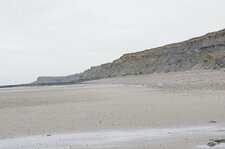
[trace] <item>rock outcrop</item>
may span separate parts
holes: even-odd
[[[134,75],[148,74],[155,73],[185,71],[189,70],[208,69],[216,69],[225,68],[225,29],[220,31],[207,34],[203,36],[191,39],[183,42],[171,44],[164,46],[139,52],[127,54],[112,62],[93,67],[81,73],[68,76],[60,77],[40,77],[32,84],[40,84],[63,83],[73,83],[97,79],[119,76]]]

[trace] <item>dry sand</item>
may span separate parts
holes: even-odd
[[[224,72],[211,72],[202,71],[198,72],[178,73],[167,74],[138,76],[136,77],[125,77],[86,82],[90,84],[63,86],[39,87],[27,87],[0,89],[0,148],[68,148],[80,149],[85,148],[100,148],[119,149],[123,148],[140,149],[145,148],[164,149],[178,149],[185,148],[189,149],[200,148],[207,148],[206,144],[213,138],[218,139],[225,138],[225,90],[223,90],[223,84]],[[189,83],[189,86],[193,85],[192,80],[199,80],[199,76],[201,80],[199,84],[195,83],[193,88],[189,87],[185,81]],[[173,82],[177,82],[186,87],[179,87]],[[216,121],[216,123],[208,123],[211,121]],[[205,84],[206,88],[200,87]],[[162,88],[166,84],[168,85]]]

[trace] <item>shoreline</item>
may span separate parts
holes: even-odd
[[[0,140],[0,145],[2,149],[14,149],[19,148],[23,149],[34,148],[56,148],[54,149],[63,148],[75,148],[73,149],[84,148],[90,146],[93,148],[102,148],[125,147],[129,147],[131,142],[138,144],[145,143],[149,141],[159,140],[168,139],[185,138],[189,137],[189,138],[197,136],[198,137],[202,137],[210,135],[212,137],[217,138],[224,135],[225,124],[216,124],[218,125],[213,124],[213,125],[198,126],[174,128],[147,129],[137,130],[120,130],[89,132],[76,133],[60,134],[54,134],[31,136],[16,138],[6,139]],[[204,148],[211,148],[204,145],[195,144],[199,149]]]
[[[80,85],[59,86],[37,87],[27,87],[0,89],[0,142],[4,139],[6,143],[14,138],[14,140],[28,136],[32,136],[27,140],[32,140],[32,137],[42,136],[36,140],[42,139],[43,137],[48,139],[63,135],[66,137],[60,137],[59,141],[65,139],[70,135],[84,134],[86,132],[94,132],[96,136],[101,136],[100,132],[113,131],[109,134],[102,135],[108,138],[116,132],[116,136],[120,136],[121,140],[124,136],[119,135],[125,132],[136,139],[126,143],[131,146],[114,146],[119,143],[112,143],[108,149],[145,149],[149,148],[164,149],[193,149],[204,148],[210,139],[221,139],[225,138],[225,128],[221,128],[221,134],[216,137],[218,132],[213,132],[201,134],[189,135],[186,133],[181,137],[160,138],[153,141],[145,140],[145,138],[137,139],[138,135],[133,132],[139,132],[139,136],[143,137],[142,129],[150,135],[152,130],[173,129],[187,128],[201,126],[217,126],[225,124],[225,90],[218,90],[214,87],[210,88],[202,88],[202,83],[210,85],[211,81],[216,80],[223,84],[224,72],[210,73],[201,78],[202,73],[195,75],[198,71],[193,74],[186,74],[182,73],[147,76],[127,77],[95,81]],[[196,81],[200,79],[196,85],[200,85],[196,88],[187,87],[188,83],[187,79]],[[170,86],[160,87],[153,87],[148,84],[156,84],[167,81]],[[91,145],[81,148],[77,146],[72,149],[83,149],[96,148]],[[177,81],[174,80],[180,80],[177,84],[185,86],[176,90]],[[4,142],[1,143],[0,148],[3,148]],[[19,145],[15,141],[12,145]],[[72,144],[77,141],[74,140],[70,143]],[[30,141],[24,141],[25,145]],[[84,140],[84,144],[89,141]],[[63,147],[67,149],[70,147]]]

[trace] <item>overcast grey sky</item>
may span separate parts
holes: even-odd
[[[109,62],[117,58],[126,53],[134,52],[181,41],[210,32],[219,30],[225,28],[225,0],[0,0],[0,85],[32,82],[39,76],[44,76],[48,75],[52,76],[67,75],[77,73],[89,68],[91,66]]]

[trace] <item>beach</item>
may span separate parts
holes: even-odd
[[[207,72],[203,71],[191,76],[192,72],[186,73],[177,73],[156,75],[130,76],[92,81],[78,85],[26,87],[6,88],[0,89],[0,149],[23,148],[67,148],[80,149],[85,148],[89,149],[102,148],[116,149],[127,148],[136,149],[140,148],[177,149],[183,148],[187,149],[204,148],[208,148],[207,143],[212,139],[225,139],[225,90],[223,90],[223,78],[224,72]],[[217,144],[216,148],[221,146]]]

